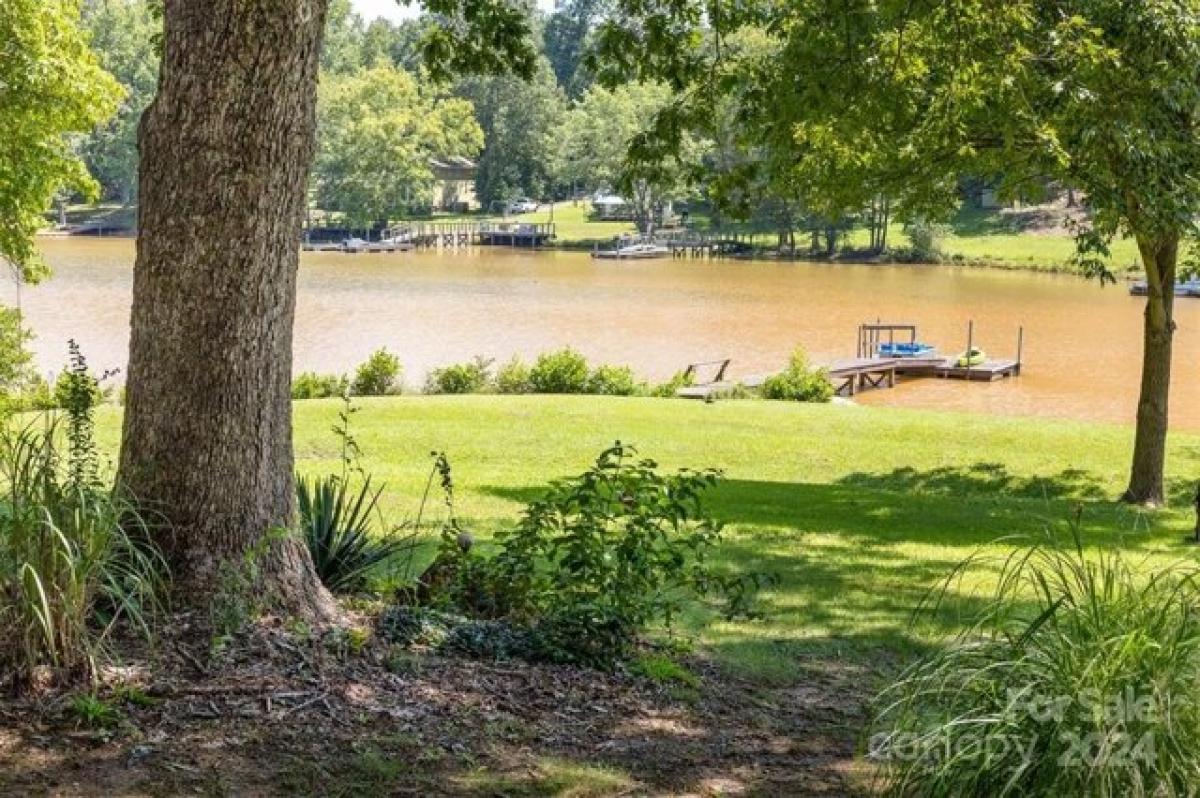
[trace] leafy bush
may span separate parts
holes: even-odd
[[[1200,574],[1192,564],[1138,574],[1119,553],[1086,555],[1075,524],[1070,547],[1053,541],[1010,556],[1003,566],[996,594],[969,629],[915,664],[877,698],[869,753],[877,761],[883,787],[891,795],[1017,795],[1064,796],[1189,795],[1200,782],[1200,706],[1194,698],[1200,693]]]
[[[491,360],[477,356],[472,362],[452,365],[432,371],[427,378],[425,392],[432,394],[465,394],[483,392],[489,386]]]
[[[464,553],[457,591],[460,609],[505,618],[530,630],[537,657],[605,666],[629,653],[639,633],[657,622],[669,624],[688,601],[708,597],[718,599],[730,613],[746,612],[759,578],[718,575],[707,564],[707,555],[720,539],[722,526],[705,513],[700,495],[718,481],[718,471],[684,472],[662,476],[652,460],[636,460],[633,448],[618,443],[601,454],[592,468],[579,476],[553,483],[545,496],[528,506],[517,528],[498,533],[499,552],[490,560]]]
[[[495,379],[495,386],[498,393],[505,394],[522,394],[531,392],[532,388],[530,381],[530,369],[519,357],[514,355],[512,359],[498,370]]]
[[[586,359],[579,353],[569,347],[555,352],[542,354],[538,357],[529,373],[529,383],[534,393],[549,394],[579,394],[587,392],[589,369]]]
[[[32,357],[26,346],[31,337],[30,333],[23,327],[20,313],[15,309],[0,306],[0,397],[12,396],[22,389],[32,376]]]
[[[440,653],[455,654],[487,659],[530,658],[536,654],[531,634],[527,630],[502,621],[472,618],[422,607],[394,606],[384,611],[377,622],[377,632],[382,639],[405,646],[424,646]]]
[[[118,621],[125,619],[148,635],[148,615],[156,606],[166,571],[162,560],[149,543],[148,527],[133,505],[104,484],[93,436],[93,413],[97,386],[75,344],[63,391],[65,430],[52,421],[44,431],[31,427],[0,429],[0,669],[18,688],[42,681],[94,680],[99,659],[107,653],[107,641]]]
[[[373,353],[357,370],[352,385],[352,393],[361,396],[379,396],[399,392],[402,369],[399,359],[383,348]]]
[[[596,368],[588,378],[586,392],[590,394],[617,396],[630,396],[636,393],[638,387],[632,370],[626,366],[601,365]]]
[[[693,385],[695,381],[693,375],[686,370],[675,373],[668,381],[659,384],[650,389],[650,395],[654,397],[665,398],[674,398],[679,388]]]
[[[295,377],[292,386],[292,398],[298,400],[339,397],[347,393],[350,389],[350,379],[344,375],[321,374],[314,372],[303,372]]]
[[[761,392],[764,399],[809,402],[828,402],[835,394],[826,370],[810,366],[805,352],[798,348],[791,356],[788,367],[782,372],[767,378],[762,385]]]
[[[906,225],[905,230],[910,242],[909,258],[917,262],[938,263],[944,258],[942,243],[949,232],[949,228],[945,225],[922,220],[917,220]]]

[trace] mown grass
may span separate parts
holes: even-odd
[[[981,604],[988,573],[975,573],[946,599],[942,616],[911,627],[912,612],[954,566],[981,547],[997,555],[1011,545],[995,543],[1006,536],[1036,535],[1083,507],[1082,531],[1089,546],[1127,545],[1148,557],[1150,566],[1195,556],[1183,540],[1192,523],[1185,498],[1200,467],[1200,436],[1176,435],[1171,439],[1170,466],[1176,508],[1149,514],[1114,502],[1125,475],[1133,430],[1121,426],[849,406],[730,401],[710,405],[663,399],[541,396],[411,397],[360,399],[354,425],[366,468],[388,485],[382,507],[393,523],[414,515],[431,466],[430,451],[445,450],[454,466],[458,510],[467,528],[486,540],[500,525],[509,524],[550,479],[580,471],[615,438],[633,444],[666,467],[720,467],[728,477],[711,498],[711,507],[729,526],[720,561],[730,569],[770,572],[780,581],[765,594],[770,613],[761,621],[728,622],[697,610],[683,624],[718,660],[767,682],[786,682],[833,656],[867,664],[884,651],[906,655],[955,629]],[[296,404],[296,452],[301,473],[323,473],[338,468],[338,442],[329,431],[338,410],[337,400],[311,400]],[[101,426],[108,445],[116,446],[117,411],[110,409]]]

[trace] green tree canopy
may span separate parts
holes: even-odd
[[[602,29],[600,50],[609,80],[635,75],[668,80],[683,99],[658,127],[669,141],[690,123],[702,121],[711,97],[739,82],[750,89],[748,117],[775,151],[791,154],[792,177],[809,199],[820,198],[828,215],[861,209],[874,195],[890,196],[902,216],[945,216],[957,203],[957,181],[961,174],[1000,175],[1003,194],[1029,194],[1050,180],[1081,189],[1091,211],[1091,223],[1078,231],[1080,259],[1093,273],[1103,273],[1101,256],[1114,236],[1126,234],[1137,241],[1149,282],[1138,431],[1127,499],[1161,502],[1171,353],[1172,295],[1181,243],[1195,238],[1195,212],[1200,205],[1200,9],[1193,0],[1158,0],[1136,3],[1119,0],[1015,0],[1003,4],[964,0],[820,0],[779,4],[756,0],[706,13],[702,3],[641,4],[638,0],[619,0],[620,11]],[[762,28],[779,42],[778,55],[725,69],[723,44],[737,29]]]
[[[422,86],[408,73],[389,65],[380,65],[345,76],[328,76],[319,89],[318,149],[312,176],[320,207],[344,212],[352,225],[365,226],[429,206],[434,179],[429,160],[458,156],[475,157],[483,146],[483,135],[468,101],[439,95]]]
[[[515,76],[473,77],[459,82],[458,93],[472,101],[484,135],[485,145],[477,167],[476,193],[485,206],[497,201],[510,200],[521,194],[542,199],[547,196],[552,186],[557,133],[565,111],[565,98],[547,62],[541,58],[535,75],[527,81]]]
[[[88,132],[115,112],[121,91],[113,78],[103,71],[80,26],[80,9],[76,0],[6,0],[0,16],[0,228],[0,257],[10,262],[25,279],[34,280],[45,272],[32,238],[43,223],[42,215],[59,189],[66,187],[92,193],[96,186],[72,147],[72,136]]]
[[[142,113],[153,98],[157,83],[159,56],[156,43],[162,28],[161,20],[151,9],[146,0],[87,0],[83,7],[83,23],[91,38],[91,46],[98,56],[101,66],[119,82],[124,90],[124,97],[115,116],[105,124],[100,125],[82,144],[81,151],[90,174],[99,182],[105,197],[125,202],[134,201],[137,189],[137,129]]]
[[[672,94],[666,83],[632,82],[610,89],[594,85],[565,116],[558,138],[557,172],[561,181],[586,189],[605,189],[621,191],[635,204],[638,217],[646,221],[655,204],[661,200],[677,198],[685,192],[687,175],[683,165],[698,162],[701,152],[696,140],[688,135],[681,136],[679,148],[673,152],[657,151],[653,157],[629,159],[631,148],[635,148],[653,132],[657,114],[669,106]]]

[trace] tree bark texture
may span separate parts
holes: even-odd
[[[203,601],[215,587],[224,563],[239,562],[271,529],[292,525],[295,510],[290,392],[293,324],[300,237],[315,136],[315,90],[327,0],[165,0],[163,57],[157,96],[144,115],[139,133],[140,202],[125,416],[120,464],[121,482],[137,500],[171,522],[161,541],[183,597]],[[266,546],[260,565],[264,586],[295,609],[322,612],[330,606],[303,545],[289,538]]]
[[[1174,329],[1173,310],[1179,243],[1177,234],[1156,240],[1139,239],[1138,244],[1146,273],[1148,289],[1144,318],[1144,342],[1142,375],[1136,421],[1135,443],[1129,485],[1123,499],[1128,502],[1160,506],[1164,499],[1164,475],[1168,426],[1168,406]]]

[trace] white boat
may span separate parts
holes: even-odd
[[[406,251],[412,249],[414,245],[409,241],[398,238],[388,238],[375,242],[367,241],[363,239],[351,237],[344,240],[339,247],[340,251],[347,253],[373,253]]]
[[[1180,297],[1200,297],[1200,279],[1193,278],[1186,281],[1177,282],[1174,287],[1174,295]],[[1129,289],[1131,294],[1137,296],[1145,296],[1148,292],[1148,285],[1146,281],[1137,281],[1130,284]]]
[[[671,250],[667,247],[660,244],[650,243],[640,243],[621,246],[614,250],[597,250],[592,253],[593,258],[608,259],[650,259],[670,256]]]

